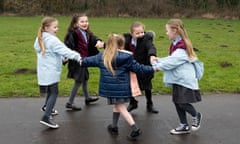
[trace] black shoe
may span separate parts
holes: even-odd
[[[191,132],[190,127],[186,124],[179,124],[181,125],[176,128],[171,130],[170,133],[173,134],[177,135],[182,134],[187,134]]]
[[[52,109],[51,115],[53,116],[58,115],[58,111],[56,109]],[[46,110],[46,106],[43,106],[41,109],[41,111],[45,112]]]
[[[133,101],[135,102],[130,102],[129,106],[127,108],[128,112],[132,112],[131,111],[138,108],[138,101]]]
[[[157,110],[151,105],[152,106],[147,106],[147,112],[156,114],[160,112]]]
[[[88,105],[91,103],[96,101],[100,99],[97,97],[90,97],[86,99],[85,100],[85,104]]]
[[[49,117],[43,116],[43,117],[40,122],[40,123],[45,125],[51,128],[55,128],[53,129],[59,128],[59,125],[57,124],[51,119]]]
[[[202,118],[202,114],[198,112],[196,117],[193,117],[192,120],[192,128],[191,126],[192,131],[197,131],[200,127]]]
[[[141,134],[142,133],[140,129],[133,131],[126,137],[130,140],[134,140],[133,141],[137,139]]]
[[[66,103],[66,106],[65,107],[70,110],[77,111],[79,111],[83,109],[80,107],[75,106],[74,104]]]
[[[109,132],[110,133],[113,135],[118,135],[118,127],[112,127],[111,123],[110,126],[109,124],[107,128]]]

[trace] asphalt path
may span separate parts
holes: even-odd
[[[60,125],[60,129],[50,129],[43,125],[39,122],[43,113],[39,110],[44,102],[45,98],[0,98],[0,144],[239,144],[240,132],[240,94],[204,94],[202,102],[195,104],[196,109],[203,113],[202,125],[199,131],[184,135],[172,135],[168,132],[177,126],[179,121],[170,95],[157,95],[153,96],[154,106],[159,110],[159,114],[150,114],[146,112],[145,97],[141,96],[137,98],[139,101],[139,108],[131,112],[133,116],[143,133],[137,141],[130,141],[125,137],[129,134],[131,130],[127,123],[121,117],[119,123],[119,136],[111,136],[108,132],[106,126],[112,122],[112,106],[108,105],[106,99],[102,98],[94,104],[87,106],[84,103],[84,98],[80,96],[76,97],[76,104],[79,104],[83,108],[82,111],[73,112],[65,110],[66,97],[60,97],[57,99],[56,108],[60,114],[54,117],[55,121]],[[188,118],[189,122],[192,121],[190,115]]]

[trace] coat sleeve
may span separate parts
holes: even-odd
[[[88,52],[88,56],[92,56],[98,54],[99,52],[99,51],[95,46],[97,42],[97,41],[101,40],[99,41],[103,41],[97,37],[92,33],[90,33],[89,42],[88,49],[89,47]]]
[[[145,39],[146,43],[146,47],[148,48],[148,54],[149,58],[151,56],[157,56],[156,51],[155,45],[154,45],[150,39]]]
[[[51,41],[50,44],[51,42],[52,51],[62,56],[63,57],[70,59],[77,60],[75,61],[80,61],[81,57],[80,54],[74,51],[73,51],[66,47],[67,46],[56,37],[52,37]]]
[[[100,66],[101,58],[101,54],[100,53],[97,55],[83,58],[82,61],[81,66],[86,67],[99,67]]]
[[[152,63],[153,67],[157,68],[159,70],[169,70],[174,69],[179,66],[187,62],[189,62],[188,59],[188,57],[185,51],[186,50],[179,49],[177,50],[170,56],[169,56],[162,58],[158,58],[158,59],[157,63],[154,62]]]
[[[64,39],[64,44],[69,48],[73,50],[76,50],[75,41],[74,36],[74,32],[69,32],[66,36],[65,41]]]
[[[134,60],[133,56],[130,56],[127,63],[128,63],[127,65],[130,70],[131,71],[136,73],[139,74],[143,75],[144,74],[153,74],[154,71],[152,66],[144,65],[139,63],[135,60]]]

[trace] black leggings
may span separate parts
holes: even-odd
[[[197,112],[196,111],[194,107],[190,103],[186,103],[182,104],[183,103],[179,104],[181,103],[174,103],[176,108],[177,113],[179,117],[181,123],[184,124],[188,124],[187,121],[187,119],[186,112],[190,114],[191,114],[192,117],[195,117]]]

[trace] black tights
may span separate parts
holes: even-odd
[[[183,124],[187,124],[187,119],[186,112],[190,114],[191,114],[192,117],[195,117],[197,112],[196,111],[194,107],[192,107],[194,106],[188,103],[181,104],[179,103],[174,103],[176,108],[177,113],[179,117],[181,123]]]

